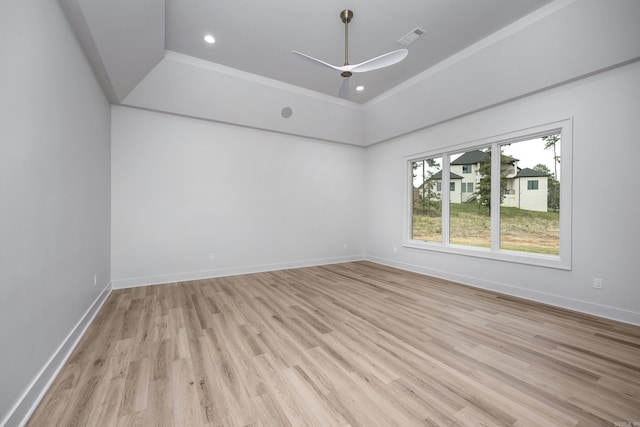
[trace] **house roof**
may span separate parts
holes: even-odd
[[[484,161],[488,154],[488,153],[478,150],[474,150],[465,153],[461,156],[455,160],[451,162],[451,165],[461,165],[481,163]]]
[[[534,177],[547,177],[550,175],[547,173],[535,170],[528,168],[523,168],[516,174],[515,178]]]
[[[434,174],[419,186],[418,189],[423,188],[425,184],[427,181],[436,180],[441,180],[442,178],[442,171],[440,171]],[[451,172],[450,175],[450,179],[453,180],[461,180],[464,178],[461,176]]]
[[[455,160],[451,162],[451,165],[462,165],[475,164],[484,162],[489,153],[478,150],[473,150],[465,153]],[[520,160],[508,155],[503,155],[503,164],[512,164]]]
[[[432,175],[429,179],[433,179],[440,180],[442,179],[442,170]],[[450,172],[450,179],[463,179],[463,177],[452,172]]]

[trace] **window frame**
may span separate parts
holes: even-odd
[[[465,194],[468,193],[473,193],[474,191],[473,184],[475,183],[471,182],[462,182],[461,185],[461,192]]]
[[[522,129],[477,140],[452,145],[404,157],[405,183],[403,217],[403,234],[402,247],[448,253],[565,270],[572,270],[572,164],[573,118],[567,119]],[[560,183],[560,198],[562,206],[560,210],[560,255],[551,255],[500,249],[500,209],[491,208],[491,247],[487,248],[458,245],[449,243],[450,192],[442,192],[442,242],[421,241],[412,239],[413,190],[412,163],[427,158],[442,157],[442,189],[450,185],[450,156],[458,153],[475,149],[491,148],[493,152],[499,152],[501,145],[524,141],[555,133],[561,133],[562,179]],[[500,207],[500,173],[492,173],[492,183],[491,205]],[[492,170],[496,171],[500,169],[500,156],[492,156]]]

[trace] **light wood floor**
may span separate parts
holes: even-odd
[[[607,426],[640,420],[640,328],[491,293],[366,262],[360,262],[114,291],[30,420],[28,426],[161,426],[402,426],[425,425],[450,426]]]

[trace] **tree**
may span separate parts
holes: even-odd
[[[557,166],[560,162],[560,157],[557,153],[557,144],[560,140],[560,134],[551,134],[553,135],[548,135],[541,138],[545,143],[544,149],[553,149],[554,169],[554,176],[557,177]]]
[[[489,208],[491,207],[491,151],[489,148],[486,152],[487,154],[484,158],[479,168],[480,177],[477,189],[474,193],[477,197],[479,205]],[[506,188],[507,179],[506,181],[507,170],[501,167],[500,184],[500,188]],[[508,156],[501,154],[501,164],[508,164],[512,162],[512,158]],[[502,203],[505,196],[501,190],[500,193],[500,203]]]
[[[423,209],[425,209],[427,214],[430,213],[432,205],[437,207],[437,202],[440,198],[438,194],[434,189],[436,182],[432,179],[431,179],[434,174],[433,170],[437,170],[440,168],[440,164],[433,159],[425,159],[422,166],[423,182],[421,192]]]
[[[537,164],[537,165],[533,167],[533,170],[547,174],[551,176],[552,175],[551,172],[547,166],[543,164]]]
[[[439,194],[435,191],[436,182],[431,177],[440,170],[440,164],[434,159],[423,159],[412,163],[413,173],[413,178],[417,178],[419,173],[422,178],[422,184],[416,189],[419,200],[420,207],[426,212],[422,212],[430,215],[430,211],[434,208],[438,211],[438,202],[440,198]],[[414,198],[414,206],[418,206],[418,200]]]
[[[558,179],[557,166],[560,162],[560,156],[557,152],[557,144],[561,141],[560,134],[551,134],[553,135],[548,135],[541,138],[545,143],[545,149],[553,149],[554,169],[553,177],[549,181],[549,187],[548,207],[554,210],[558,210],[560,206],[560,183]]]

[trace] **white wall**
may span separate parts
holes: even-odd
[[[57,2],[46,0],[3,0],[0,4],[0,325],[0,424],[15,425],[25,415],[77,336],[72,331],[109,284],[109,184],[109,106]],[[92,282],[97,273],[97,286]]]
[[[376,143],[519,97],[640,58],[640,24],[640,2],[636,0],[556,0],[382,95],[364,106],[364,146]]]
[[[362,228],[364,194],[364,161],[363,148],[125,107],[112,107],[112,274],[114,287],[132,286],[358,259],[364,255]],[[208,259],[211,252],[215,254],[215,260]]]
[[[640,324],[640,282],[634,267],[637,262],[640,223],[637,219],[637,198],[629,195],[629,189],[639,186],[634,160],[640,158],[640,123],[637,119],[640,112],[640,62],[619,68],[401,137],[366,148],[367,188],[372,190],[367,194],[368,229],[366,246],[368,258],[379,262],[595,314]],[[573,117],[573,270],[565,271],[401,247],[402,238],[403,191],[405,183],[403,157],[437,148],[492,136]],[[593,277],[603,278],[604,288],[596,291],[592,286]]]

